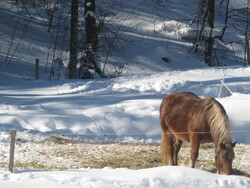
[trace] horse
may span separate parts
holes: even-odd
[[[179,93],[174,93],[170,94],[163,99],[160,108],[160,123],[162,132],[161,147],[161,159],[162,165],[178,165],[178,154],[181,148],[182,142],[189,142],[191,147],[190,162],[189,166],[195,169],[195,163],[198,157],[200,144],[205,143],[215,143],[215,162],[218,175],[219,174],[230,175],[232,172],[232,162],[235,156],[233,148],[236,146],[236,142],[232,143],[231,129],[229,119],[224,108],[218,101],[211,97],[201,98],[190,92],[181,92]]]

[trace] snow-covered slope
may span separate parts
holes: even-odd
[[[140,75],[122,77],[114,79],[90,80],[85,81],[81,80],[65,81],[21,81],[1,78],[1,105],[0,103],[1,115],[0,122],[2,131],[8,132],[13,129],[35,133],[77,135],[103,138],[103,136],[107,137],[120,139],[126,137],[131,137],[141,139],[155,139],[159,141],[160,137],[159,114],[159,107],[163,97],[172,92],[191,91],[202,97],[207,96],[212,96],[217,98],[223,104],[231,119],[233,131],[242,131],[249,130],[249,117],[248,119],[249,107],[248,103],[250,87],[250,68],[243,68],[234,67],[230,68],[199,69],[186,71],[177,71],[154,74]],[[239,142],[244,143],[250,143],[249,136],[249,132],[233,133],[233,138]],[[223,85],[221,96],[223,98],[218,98],[221,85],[221,81],[224,77],[224,81],[233,93],[233,96]]]

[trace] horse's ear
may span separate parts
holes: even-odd
[[[220,147],[221,149],[225,149],[226,147],[226,145],[223,141],[221,144],[220,142]]]
[[[236,145],[237,141],[236,141],[233,143],[232,144],[233,149]]]

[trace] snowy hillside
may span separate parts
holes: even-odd
[[[121,36],[127,39],[133,39],[134,43],[126,43],[126,51],[116,51],[110,59],[111,64],[106,66],[108,70],[114,65],[123,65],[123,72],[122,77],[90,80],[69,80],[49,81],[49,71],[45,72],[50,34],[45,31],[42,22],[37,21],[31,22],[22,18],[17,22],[16,9],[5,1],[0,2],[0,16],[1,20],[0,35],[0,152],[0,162],[8,160],[9,132],[13,129],[17,130],[17,139],[24,143],[35,143],[42,140],[51,135],[63,135],[69,139],[96,142],[107,142],[160,143],[161,133],[159,122],[159,108],[162,98],[172,92],[191,91],[202,97],[209,96],[215,97],[225,108],[231,121],[233,141],[237,141],[242,146],[250,145],[250,121],[249,117],[250,105],[250,67],[242,67],[242,46],[239,45],[236,51],[240,52],[235,60],[230,54],[224,58],[224,63],[231,66],[208,68],[203,61],[195,55],[188,52],[192,44],[180,38],[192,31],[189,24],[196,9],[197,0],[183,1],[169,1],[166,7],[153,7],[151,2],[133,1],[127,1],[119,10],[113,24],[118,28],[121,22],[125,23],[126,29],[121,32]],[[0,178],[1,188],[18,187],[22,188],[35,185],[39,187],[127,187],[193,187],[250,187],[250,178],[241,176],[223,176],[200,170],[183,167],[161,167],[137,170],[132,170],[123,168],[115,169],[108,167],[101,169],[86,168],[77,170],[53,171],[39,171],[15,168],[15,174],[9,173],[6,168],[0,168]],[[36,58],[40,58],[40,80],[34,80],[34,63]],[[243,166],[249,166],[250,161],[242,155],[236,155],[237,161],[241,161]],[[229,6],[236,8],[242,6],[241,1],[235,1]],[[238,39],[243,36],[227,34],[227,39]],[[22,38],[22,32],[28,22],[30,27],[26,34]],[[230,91],[223,85],[220,99],[219,97],[222,79]],[[15,25],[17,29],[15,33],[11,46],[9,46]],[[161,58],[168,58],[170,62],[164,62]],[[123,20],[129,13],[129,19]],[[65,62],[68,61],[65,51]],[[9,57],[5,58],[9,50]]]
[[[0,120],[2,131],[8,132],[12,129],[19,131],[38,133],[73,135],[80,135],[89,137],[123,139],[130,137],[141,139],[153,139],[160,140],[159,112],[160,103],[163,97],[172,92],[192,91],[202,97],[209,96],[218,97],[221,84],[220,80],[225,77],[225,82],[233,93],[231,96],[225,87],[223,87],[221,98],[217,99],[225,106],[232,122],[232,130],[239,131],[249,130],[249,107],[245,100],[249,100],[250,82],[249,78],[250,72],[250,68],[240,68],[234,67],[223,69],[200,69],[185,71],[176,71],[147,75],[126,76],[114,79],[107,79],[86,81],[82,80],[68,81],[20,81],[2,78],[1,76],[2,94],[1,112],[4,116]],[[249,136],[249,131],[244,133],[234,134],[234,139],[241,143],[250,143]]]

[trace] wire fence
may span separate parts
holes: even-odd
[[[132,132],[130,133],[78,133],[70,134],[72,133],[60,134],[55,134],[53,135],[70,136],[128,136],[151,135],[155,136],[159,135],[159,136],[163,133],[145,133],[141,132],[141,133]],[[174,134],[176,135],[181,134],[215,134],[218,132],[206,132],[200,131],[202,132],[184,132],[166,133],[163,134]],[[225,133],[250,133],[250,130],[240,130],[238,131],[225,131]]]
[[[49,133],[45,133],[45,135],[51,136],[49,135],[64,136],[91,136],[95,137],[102,136],[102,137],[109,136],[114,136],[118,137],[123,136],[148,136],[146,137],[153,136],[159,136],[159,137],[163,134],[167,134],[172,135],[172,134],[176,135],[193,134],[215,134],[219,132],[202,131],[198,131],[196,132],[180,132],[170,133],[172,132],[165,133],[159,132],[161,133],[147,132],[126,132],[122,133],[116,132],[105,132],[99,133],[101,132],[81,133],[55,133],[57,134]],[[16,131],[17,132],[16,130],[12,130],[11,133],[10,151],[9,166],[9,171],[12,172],[13,172],[14,157]],[[233,93],[229,87],[224,82],[226,74],[225,73],[223,79],[221,79],[221,84],[219,93],[218,97],[220,98],[221,96],[223,86],[224,87],[231,93],[229,94],[233,94]],[[225,133],[238,134],[250,134],[250,130],[232,130],[228,131],[225,131]],[[40,134],[42,133],[29,133],[33,135]]]
[[[147,135],[152,135],[156,136],[157,135],[162,135],[158,133],[147,133],[131,132],[129,133],[88,133],[80,134],[82,133],[76,134],[57,134],[55,135],[66,136],[103,136],[114,135],[119,137],[120,136],[126,136]],[[10,172],[14,173],[14,163],[15,145],[17,132],[14,130],[12,130],[10,134],[10,147],[9,162],[8,167]],[[211,134],[211,132],[179,132],[175,134]],[[250,133],[250,130],[236,130],[234,131],[228,131],[226,132],[241,134],[246,133]],[[172,134],[170,133],[165,133],[168,134]],[[35,134],[34,132],[33,134]],[[18,146],[20,146],[19,144]]]

